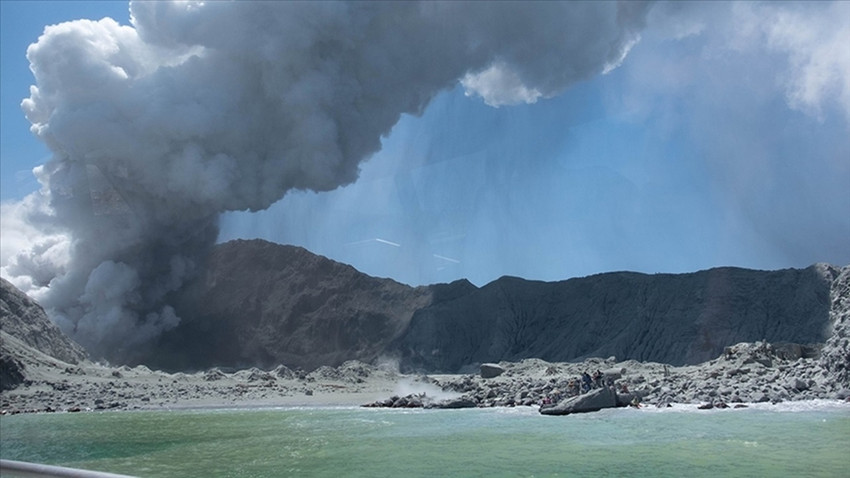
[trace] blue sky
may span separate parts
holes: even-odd
[[[830,46],[847,35],[846,4],[786,4],[772,5],[713,3],[654,7],[639,40],[618,68],[572,85],[561,94],[529,104],[492,107],[459,85],[435,96],[421,116],[404,115],[382,142],[382,150],[363,163],[356,182],[329,192],[292,191],[265,211],[225,213],[219,240],[256,237],[301,246],[369,273],[415,285],[467,278],[479,286],[506,274],[541,280],[557,280],[609,271],[685,272],[726,265],[765,269],[804,267],[820,261],[850,265],[850,175],[850,60]],[[12,2],[2,1],[2,199],[6,205],[20,200],[39,187],[29,170],[49,158],[48,149],[30,134],[19,104],[34,81],[25,56],[26,46],[37,39],[45,25],[72,19],[110,16],[122,24],[129,24],[128,6],[122,2]],[[4,259],[13,256],[17,238],[3,234]]]

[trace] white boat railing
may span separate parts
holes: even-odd
[[[0,459],[0,474],[4,478],[50,478],[54,477],[59,478],[134,478],[128,475],[124,475],[78,469],[33,463],[10,460]]]

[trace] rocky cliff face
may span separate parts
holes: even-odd
[[[22,358],[27,355],[42,354],[69,363],[76,364],[86,358],[86,353],[81,347],[66,336],[50,321],[42,307],[6,280],[0,277],[0,391],[10,390],[23,383],[26,377],[26,366]]]
[[[25,344],[45,354],[68,363],[75,364],[86,358],[86,354],[82,347],[62,333],[58,327],[50,321],[43,308],[13,285],[4,279],[0,278],[0,329],[5,334],[15,337]]]
[[[337,366],[347,360],[373,362],[382,356],[398,359],[403,371],[456,372],[481,363],[537,358],[551,362],[569,362],[597,356],[675,364],[697,364],[720,356],[726,347],[743,342],[823,344],[822,366],[846,383],[850,378],[850,269],[818,264],[803,270],[758,271],[725,267],[688,274],[609,273],[558,282],[541,282],[505,277],[479,288],[466,281],[413,288],[390,280],[367,276],[348,266],[298,248],[259,241],[235,241],[215,247],[204,274],[186,290],[176,307],[182,323],[161,337],[156,345],[139,356],[139,363],[167,370],[188,370],[215,367],[272,367],[280,364],[312,370],[323,365]],[[43,309],[4,280],[0,289],[0,323],[4,339],[10,333],[24,344],[71,364],[83,359],[85,353],[46,319]],[[15,369],[12,359],[1,362],[3,370]],[[817,347],[795,347],[811,356]]]
[[[834,380],[839,383],[850,384],[850,265],[839,270],[833,282],[831,295],[830,320],[830,329],[829,336],[823,348],[821,358],[821,364],[823,368],[833,375]]]
[[[217,246],[205,275],[193,288],[179,311],[184,321],[164,338],[145,363],[168,369],[203,368],[211,366],[271,366],[281,363],[310,370],[321,365],[338,365],[349,358],[370,362],[382,355],[398,357],[404,371],[454,372],[482,362],[514,361],[532,357],[554,362],[576,360],[593,356],[691,365],[718,357],[726,346],[742,342],[824,343],[830,335],[832,282],[841,272],[832,266],[818,265],[801,270],[758,271],[726,267],[688,274],[611,273],[557,282],[541,282],[505,277],[479,288],[466,281],[413,288],[385,279],[377,279],[299,248],[260,241],[237,241]]]
[[[803,270],[759,271],[731,268],[721,268],[689,274],[659,274],[613,273],[549,283],[505,277],[453,300],[430,305],[416,312],[406,333],[393,344],[400,354],[404,369],[453,372],[469,365],[483,362],[514,361],[533,356],[548,361],[570,361],[593,356],[681,364],[695,364],[718,357],[726,346],[740,342],[766,341],[771,342],[822,343],[828,338],[830,321],[831,287],[838,270],[830,266],[816,265]]]
[[[322,365],[338,365],[351,358],[372,362],[406,329],[413,312],[432,302],[434,291],[427,287],[412,288],[394,281],[367,276],[348,266],[311,253],[301,248],[255,240],[230,242],[217,247],[210,258],[206,272],[188,291],[177,310],[182,320],[178,327],[163,336],[157,348],[143,361],[149,365],[166,369],[195,369],[211,367],[273,366],[281,363],[310,370]]]

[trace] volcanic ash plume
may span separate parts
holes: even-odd
[[[372,3],[278,2],[155,2],[130,4],[131,26],[122,26],[110,19],[76,21],[48,27],[26,53],[37,82],[22,105],[34,133],[52,149],[52,160],[35,170],[44,188],[16,208],[27,221],[20,230],[37,230],[40,237],[15,255],[4,253],[4,275],[42,301],[56,322],[94,354],[116,360],[132,360],[133,352],[180,321],[169,303],[199,268],[216,238],[220,212],[265,209],[292,189],[331,190],[356,180],[359,162],[375,153],[402,113],[419,114],[439,91],[460,85],[492,106],[531,102],[558,94],[570,84],[616,67],[637,40],[648,8],[639,3],[386,2]]]

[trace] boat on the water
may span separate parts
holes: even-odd
[[[0,459],[0,474],[5,478],[134,478],[128,475],[124,475],[79,469],[50,465],[10,460]]]

